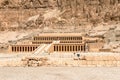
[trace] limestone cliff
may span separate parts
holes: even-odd
[[[64,26],[81,26],[89,24],[92,24],[92,26],[96,26],[97,24],[104,23],[119,23],[120,21],[120,0],[0,0],[0,26],[1,30],[5,30],[9,28],[10,27],[17,29],[22,27],[24,30],[26,27],[26,26],[36,27],[38,28],[46,26],[56,26],[58,29],[58,26],[60,26],[59,28],[63,27]],[[50,18],[46,20],[44,15],[53,11],[55,10],[58,11],[51,14],[57,15],[59,16],[54,17],[50,17]],[[38,19],[35,20],[37,21],[26,21],[31,17],[36,15],[40,15]],[[50,16],[52,15],[47,15]]]

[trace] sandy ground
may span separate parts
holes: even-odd
[[[0,80],[119,80],[120,78],[120,68],[116,68],[114,67],[110,68],[106,67],[107,68],[103,67],[105,68],[102,67],[98,68],[91,67],[93,68],[83,67],[35,67],[37,68],[33,67],[24,67],[26,68],[22,67],[0,67]]]

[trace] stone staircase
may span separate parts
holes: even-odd
[[[42,44],[32,53],[35,55],[39,55],[37,54],[42,53],[47,44]]]
[[[42,55],[46,53],[48,53],[49,50],[52,45],[56,43],[59,43],[61,41],[54,41],[50,44],[42,44],[32,53],[35,55]]]

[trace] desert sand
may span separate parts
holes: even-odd
[[[105,68],[101,67],[100,68],[98,67],[93,68],[95,67],[0,67],[0,80],[119,80],[120,78],[120,68],[113,67],[109,68],[110,67],[103,67]]]

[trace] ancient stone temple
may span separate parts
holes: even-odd
[[[9,51],[12,52],[32,52],[36,50],[41,48],[42,50],[46,50],[47,51],[51,53],[52,52],[76,52],[80,51],[78,52],[94,51],[99,51],[99,49],[101,49],[103,45],[103,42],[99,41],[98,38],[87,38],[83,36],[79,33],[42,33],[38,35],[33,37],[32,40],[28,41],[28,43],[22,43],[11,45],[9,47]],[[43,49],[42,48],[43,47],[44,47]],[[43,46],[44,45],[46,46]]]

